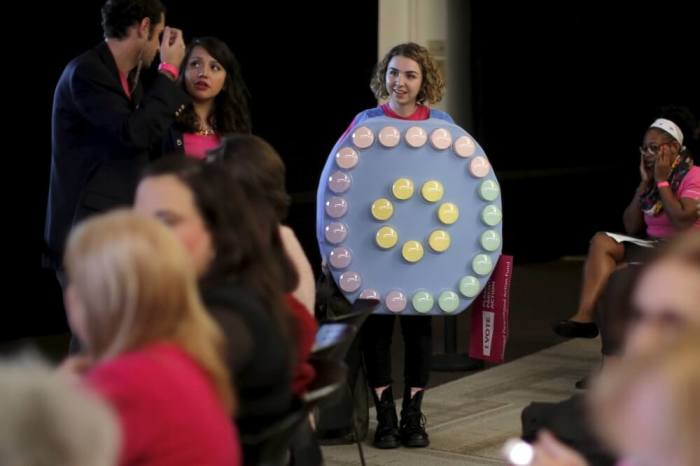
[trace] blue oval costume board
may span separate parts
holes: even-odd
[[[456,314],[466,309],[485,286],[500,255],[502,244],[502,217],[500,187],[484,151],[465,130],[445,120],[435,118],[419,121],[406,121],[381,116],[364,120],[345,134],[334,147],[323,170],[317,198],[317,236],[322,256],[336,283],[350,303],[359,297],[378,298],[381,302],[374,314],[425,315]]]

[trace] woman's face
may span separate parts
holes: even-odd
[[[637,354],[642,352],[653,351],[665,343],[671,341],[682,331],[692,328],[700,328],[700,270],[696,267],[677,260],[669,259],[658,262],[645,271],[637,285],[633,294],[633,299],[637,312],[628,332],[625,350],[628,354]]]
[[[420,66],[417,62],[412,59],[398,55],[391,58],[388,64],[385,79],[385,83],[390,101],[399,106],[415,105],[417,97],[421,89],[423,78]]]
[[[653,168],[653,167],[662,147],[668,145],[673,145],[673,141],[663,132],[654,128],[650,128],[645,135],[640,150],[644,158],[645,164],[647,168]]]
[[[200,278],[208,269],[214,257],[214,251],[212,238],[197,208],[191,191],[186,185],[173,175],[158,176],[148,177],[142,180],[137,189],[134,210],[145,215],[157,218],[170,228],[181,241],[192,259],[197,274]]]
[[[629,464],[633,466],[680,466],[684,464],[678,450],[676,428],[670,415],[673,411],[671,395],[667,382],[657,371],[643,376],[631,389],[619,406],[617,433],[622,457],[627,459]]]
[[[185,66],[185,86],[187,91],[195,101],[201,102],[205,101],[212,100],[222,91],[226,80],[227,73],[223,66],[201,46],[195,46],[192,51]]]

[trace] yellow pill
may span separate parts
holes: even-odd
[[[436,252],[443,252],[449,248],[451,241],[449,233],[443,230],[436,230],[431,233],[429,237],[428,242],[431,248]]]
[[[384,198],[380,198],[373,202],[371,208],[371,212],[374,218],[378,220],[383,221],[389,219],[393,214],[393,207],[392,203],[388,200]]]
[[[395,197],[400,200],[407,200],[413,195],[414,191],[414,186],[413,182],[409,179],[405,178],[400,178],[395,181],[392,186],[392,192]]]
[[[438,217],[440,221],[444,224],[449,225],[455,223],[459,217],[459,208],[455,204],[447,202],[442,204],[439,208],[438,213]]]
[[[398,240],[398,235],[397,231],[393,228],[388,226],[384,226],[377,231],[376,235],[375,240],[378,246],[384,249],[388,249],[393,247],[397,244]]]
[[[429,180],[423,184],[421,189],[421,193],[425,200],[429,202],[437,202],[442,198],[444,194],[444,190],[443,186],[439,181],[433,180]]]
[[[413,240],[405,242],[402,248],[402,255],[405,260],[412,263],[418,262],[423,257],[424,253],[423,247],[420,242]]]

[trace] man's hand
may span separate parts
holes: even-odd
[[[179,68],[185,55],[185,45],[182,30],[166,26],[163,31],[162,40],[160,48],[160,59],[161,63],[166,63]]]

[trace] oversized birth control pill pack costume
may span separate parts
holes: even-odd
[[[407,121],[379,116],[360,121],[338,141],[330,154],[323,171],[317,197],[317,237],[322,257],[335,282],[348,300],[353,303],[357,298],[378,298],[381,303],[374,312],[378,314],[425,315],[456,314],[466,309],[485,286],[501,253],[502,241],[502,210],[499,184],[484,151],[465,130],[446,120],[432,117],[421,121]]]

